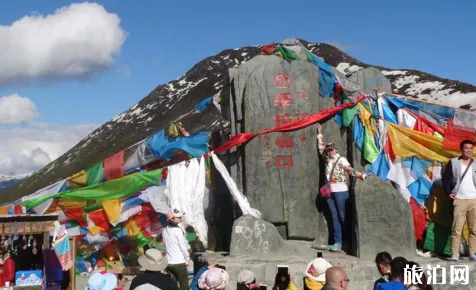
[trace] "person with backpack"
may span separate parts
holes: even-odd
[[[476,261],[476,165],[472,157],[473,155],[474,143],[470,140],[465,140],[460,143],[461,156],[451,159],[445,168],[442,177],[443,188],[453,204],[452,208],[454,217],[452,226],[451,237],[451,261],[459,261],[459,252],[461,237],[464,225],[467,219],[469,231],[469,240],[470,260]]]
[[[345,221],[346,207],[349,197],[349,193],[347,183],[346,173],[357,178],[365,179],[366,175],[354,169],[345,157],[340,156],[336,145],[332,143],[324,144],[322,133],[322,128],[319,123],[317,126],[318,135],[317,136],[319,153],[324,156],[326,165],[325,168],[325,174],[327,182],[325,186],[320,191],[322,197],[326,198],[332,217],[334,243],[330,248],[331,251],[336,252],[342,252],[342,243],[343,229],[345,226]]]

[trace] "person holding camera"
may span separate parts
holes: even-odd
[[[296,286],[293,284],[292,279],[290,274],[284,273],[277,273],[275,279],[275,283],[272,289],[275,290],[297,290]]]

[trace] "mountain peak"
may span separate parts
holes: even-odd
[[[188,131],[212,131],[226,127],[229,123],[222,118],[219,110],[214,106],[209,106],[204,112],[199,112],[194,109],[195,105],[206,98],[217,94],[229,84],[228,69],[238,66],[256,56],[263,49],[264,45],[258,45],[224,50],[197,63],[183,76],[166,84],[160,85],[138,103],[95,130],[69,151],[34,174],[21,184],[6,191],[0,202],[9,201],[32,193],[41,188],[72,175],[146,138],[158,130],[166,128],[171,121],[181,121]],[[331,45],[324,43],[314,43],[298,39],[303,46],[330,65],[339,70],[347,76],[363,68],[374,67],[378,69],[391,81],[394,93],[468,109],[476,109],[476,87],[459,81],[445,79],[426,73],[410,69],[392,69],[363,63]],[[296,39],[288,39],[290,43]]]

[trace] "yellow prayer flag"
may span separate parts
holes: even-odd
[[[119,220],[121,213],[121,200],[119,199],[116,199],[112,200],[106,200],[102,201],[102,205],[105,212],[108,218],[110,223],[114,223]]]
[[[102,230],[101,228],[95,225],[89,228],[88,229],[89,234],[92,236],[96,235],[98,233]]]
[[[4,206],[0,206],[0,214],[3,215],[8,215],[9,213],[8,209],[10,205],[6,205]]]
[[[67,180],[71,182],[72,188],[76,188],[83,187],[87,185],[87,174],[85,170],[83,170],[67,178]]]
[[[390,123],[388,123],[388,136],[391,142],[392,148],[397,157],[416,157],[424,160],[446,162],[450,159],[461,155],[460,151],[447,148],[443,145],[443,139],[429,135],[425,133],[406,128]],[[476,157],[476,153],[472,156]]]
[[[134,219],[130,219],[125,223],[125,227],[127,231],[129,236],[136,236],[140,233],[140,229],[136,223]]]
[[[49,208],[45,211],[45,214],[50,214],[64,210],[74,208],[81,208],[86,207],[87,203],[82,201],[80,202],[75,201],[71,201],[59,198],[60,199],[54,199],[52,203]]]
[[[360,111],[359,117],[361,121],[363,126],[369,129],[370,131],[371,136],[375,136],[376,128],[372,118],[371,117],[372,114],[366,108],[362,103],[359,103],[359,107]]]

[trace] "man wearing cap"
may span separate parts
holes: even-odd
[[[144,273],[136,276],[132,281],[130,286],[130,290],[177,290],[177,286],[171,277],[166,274],[162,273],[167,267],[168,263],[167,258],[163,256],[161,252],[157,249],[151,248],[146,251],[145,254],[139,257],[138,261],[140,265],[145,271]]]
[[[179,226],[182,220],[184,213],[176,209],[172,209],[167,215],[168,225],[163,231],[162,234],[164,246],[169,265],[168,265],[167,269],[175,278],[179,283],[179,290],[185,290],[189,288],[189,284],[187,267],[190,262],[190,255],[188,249],[188,243],[181,228]]]

